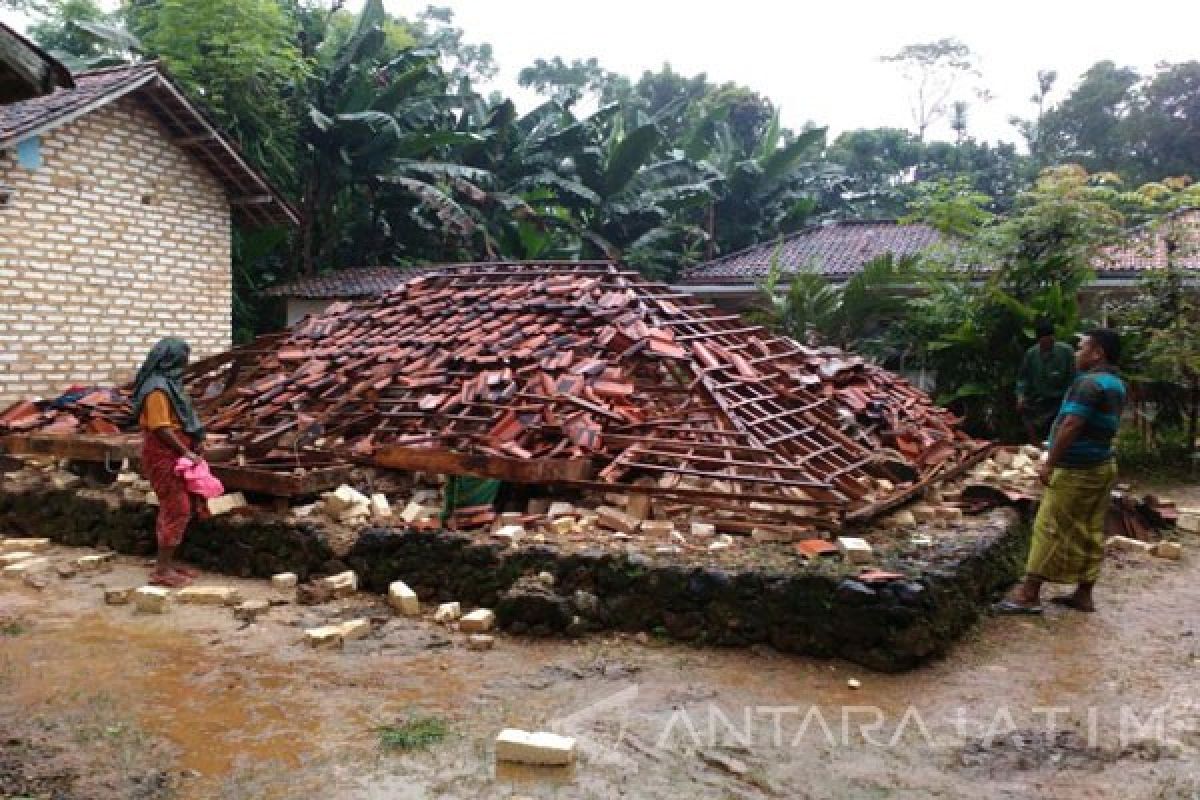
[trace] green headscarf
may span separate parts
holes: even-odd
[[[190,346],[182,339],[170,337],[161,340],[155,345],[146,358],[135,379],[132,402],[135,419],[140,417],[145,401],[151,392],[158,390],[165,392],[182,424],[184,432],[198,440],[204,440],[205,430],[183,386],[182,379],[190,354]]]

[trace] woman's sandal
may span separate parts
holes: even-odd
[[[996,603],[991,607],[994,613],[1005,615],[1039,615],[1043,613],[1043,608],[1040,606],[1029,606],[1020,604],[1010,600],[1006,599]]]
[[[192,583],[192,579],[180,573],[174,571],[170,571],[166,573],[153,573],[149,579],[149,584],[168,588],[184,588]]]

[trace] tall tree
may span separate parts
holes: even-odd
[[[1097,63],[1086,71],[1079,82],[1058,105],[1044,114],[1042,129],[1038,134],[1039,147],[1049,163],[1076,162],[1091,170],[1120,170],[1129,164],[1126,121],[1136,102],[1136,89],[1141,76],[1131,68],[1118,66],[1111,60]]]
[[[1045,135],[1045,117],[1047,100],[1057,81],[1058,73],[1054,70],[1038,70],[1037,75],[1037,88],[1029,100],[1036,108],[1035,116],[1031,119],[1024,119],[1015,115],[1009,118],[1009,123],[1018,129],[1028,148],[1031,157],[1031,161],[1035,168],[1040,168],[1045,165],[1044,160],[1045,156],[1043,139]]]
[[[952,96],[965,79],[980,76],[975,55],[967,45],[955,38],[944,38],[936,41],[906,45],[894,54],[881,57],[882,62],[898,65],[902,76],[911,86],[910,107],[919,140],[924,141],[930,126],[948,115]]]

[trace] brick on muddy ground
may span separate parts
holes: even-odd
[[[315,628],[305,629],[304,634],[305,642],[314,649],[337,649],[342,647],[344,643],[343,629],[341,625],[328,625]]]
[[[357,574],[353,571],[345,571],[345,572],[323,578],[318,583],[331,592],[334,598],[340,599],[354,594],[358,588]]]
[[[1130,552],[1153,553],[1156,548],[1156,543],[1146,542],[1133,538],[1118,535],[1109,537],[1105,542],[1105,548],[1125,552]]]
[[[434,622],[441,624],[446,624],[458,620],[462,615],[460,603],[456,602],[447,602],[439,605],[434,614]]]
[[[472,634],[467,638],[466,645],[468,650],[477,651],[485,651],[493,649],[495,642],[494,636],[487,634]]]
[[[1179,542],[1165,541],[1160,541],[1156,546],[1153,552],[1155,556],[1169,560],[1178,561],[1182,559],[1182,546]]]
[[[295,573],[288,572],[284,573],[279,573],[272,576],[271,581],[273,588],[283,591],[295,588],[299,582],[298,577]]]
[[[0,540],[0,554],[22,551],[26,551],[35,553],[44,552],[50,548],[51,544],[51,540],[47,538],[11,538],[9,539]]]
[[[357,618],[341,623],[338,627],[340,630],[343,641],[350,641],[365,638],[371,634],[372,626],[369,620],[365,618]]]
[[[477,609],[461,617],[459,624],[459,630],[465,633],[486,633],[494,627],[495,623],[495,616],[494,612],[488,609]]]
[[[389,605],[397,612],[405,616],[420,616],[420,605],[418,595],[403,581],[394,581],[389,585],[388,599]]]
[[[104,600],[106,605],[127,605],[131,603],[135,594],[137,587],[114,587],[104,589]]]
[[[137,611],[143,613],[152,613],[161,614],[167,610],[170,594],[169,590],[163,587],[151,586],[144,586],[135,590],[133,594],[134,603]]]
[[[525,534],[525,529],[522,525],[508,524],[493,530],[492,537],[516,546]]]
[[[690,522],[690,532],[693,537],[700,537],[702,538],[715,536],[716,531],[716,527],[713,523],[695,522]]]
[[[3,567],[0,574],[6,580],[20,580],[32,575],[38,575],[48,570],[51,565],[47,558],[34,556]]]
[[[78,557],[74,563],[80,571],[95,571],[111,565],[115,560],[115,553],[102,553]]]
[[[392,514],[391,506],[386,496],[381,493],[376,493],[371,495],[370,500],[370,508],[373,515],[378,518],[390,518]]]
[[[543,766],[561,766],[568,765],[574,761],[576,743],[574,738],[546,732],[529,732],[517,729],[504,729],[498,735],[495,742],[497,761]]]
[[[245,622],[254,622],[259,617],[268,612],[271,607],[270,601],[257,599],[243,602],[234,607],[233,612],[235,619]]]
[[[239,590],[233,587],[217,586],[191,586],[178,590],[177,598],[181,604],[208,605],[219,605],[232,606],[241,603],[243,599]]]

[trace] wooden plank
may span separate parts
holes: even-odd
[[[294,497],[317,494],[337,487],[350,478],[354,466],[348,465],[308,469],[298,475],[292,471],[282,471],[229,464],[210,464],[212,472],[225,486],[227,490],[249,491],[279,497]]]
[[[465,453],[435,448],[413,448],[398,446],[389,446],[379,450],[368,460],[375,465],[387,468],[489,478],[518,483],[554,483],[589,479],[594,472],[594,466],[589,459],[516,459],[483,454]]]
[[[136,460],[140,457],[140,434],[116,434],[112,435],[90,434],[65,434],[33,433],[29,434],[13,434],[0,439],[0,450],[13,455],[36,455],[82,461],[105,463],[119,462],[125,459]]]

